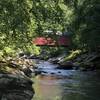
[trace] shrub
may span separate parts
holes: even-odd
[[[79,55],[80,55],[81,51],[82,50],[74,50],[76,51],[71,51],[71,53],[66,57],[65,57],[64,61],[66,61],[71,60],[75,58]]]

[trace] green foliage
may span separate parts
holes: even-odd
[[[4,60],[8,57],[15,57],[17,54],[17,50],[16,50],[12,47],[5,47],[4,49],[0,50],[0,60]]]
[[[52,56],[56,56],[60,53],[59,52],[57,47],[43,47],[40,49],[44,50],[42,52],[46,54],[44,55],[51,56],[54,57]]]
[[[16,49],[21,48],[23,52],[24,51],[26,50],[33,37],[35,37],[40,34],[42,34],[43,31],[47,29],[51,29],[56,31],[57,30],[63,30],[65,26],[65,25],[69,23],[69,17],[67,20],[67,15],[71,15],[69,10],[66,10],[65,12],[66,6],[62,0],[54,0],[50,1],[46,0],[42,1],[43,0],[34,1],[36,0],[0,0],[0,48],[1,50],[5,50],[6,47],[11,47],[9,48]],[[29,51],[33,52],[33,51],[37,53],[35,54],[39,54],[39,51],[37,47],[33,45],[33,47],[31,46],[29,46]]]
[[[39,55],[41,50],[39,46],[38,48],[36,45],[30,44],[32,45],[28,45],[27,48],[27,52],[31,52],[30,53],[35,55]]]
[[[3,53],[4,52],[0,51],[0,60],[4,59],[3,58]]]
[[[100,34],[99,36],[100,31],[99,26],[100,28],[100,17],[99,19],[100,15],[99,13],[100,11],[100,1],[98,0],[65,0],[66,5],[72,9],[73,9],[73,20],[71,24],[71,28],[74,33],[75,33],[73,37],[73,43],[74,41],[73,45],[74,44],[79,48],[83,49],[86,48],[88,50],[96,50],[100,43]]]
[[[65,61],[72,60],[78,56],[79,54],[80,56],[81,50],[74,50],[76,51],[71,51],[69,55],[63,60]]]
[[[71,9],[69,10],[67,10],[67,8],[65,4],[64,5],[63,0],[57,0],[59,1],[55,0],[41,0],[35,1],[33,0],[33,3],[34,5],[31,11],[32,11],[34,17],[36,22],[37,26],[36,32],[41,34],[42,32],[43,34],[43,31],[48,29],[55,30],[63,30],[66,26],[67,25],[68,25],[70,21],[69,20],[68,16],[72,17],[70,16],[71,14]]]
[[[17,47],[21,47],[25,45],[25,44],[31,40],[33,35],[32,36],[35,26],[34,19],[32,18],[32,14],[29,12],[32,6],[32,2],[29,0],[0,0],[0,33],[2,40],[0,40],[2,44],[0,45],[16,45]]]
[[[4,50],[7,54],[14,53],[15,52],[12,48],[8,47],[5,47]]]
[[[5,50],[9,55],[9,49],[7,52],[7,48],[12,48],[10,49],[16,50],[19,48],[25,51],[25,49],[29,48],[29,51],[34,53],[39,54],[40,49],[33,45],[28,47],[29,43],[31,43],[33,37],[35,37],[42,34],[44,30],[53,30],[55,33],[57,30],[62,31],[68,31],[74,33],[72,41],[73,41],[73,46],[79,49],[94,50],[98,49],[97,48],[100,44],[100,34],[99,36],[100,30],[100,13],[99,15],[100,9],[100,1],[98,0],[0,0],[0,51]],[[54,51],[52,50],[54,52],[57,50],[55,49]],[[6,47],[6,51],[5,49]]]

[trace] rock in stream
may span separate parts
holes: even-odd
[[[33,82],[28,78],[26,76],[22,75],[17,75],[19,74],[13,75],[15,74],[0,73],[0,100],[31,100],[33,96],[34,92],[33,88],[32,87]]]

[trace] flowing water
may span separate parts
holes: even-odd
[[[33,86],[35,90],[35,94],[32,100],[100,100],[100,72],[95,72],[97,71],[91,72],[93,71],[87,72],[83,72],[72,70],[59,70],[54,68],[58,65],[54,65],[48,62],[46,62],[40,61],[38,65],[40,69],[40,70],[44,71],[42,73],[34,78],[33,77],[34,83],[34,85]]]

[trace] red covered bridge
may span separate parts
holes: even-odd
[[[38,46],[69,46],[70,44],[70,38],[67,36],[57,36],[57,38],[56,39],[49,37],[38,37],[34,39],[33,40],[33,44],[37,45]]]

